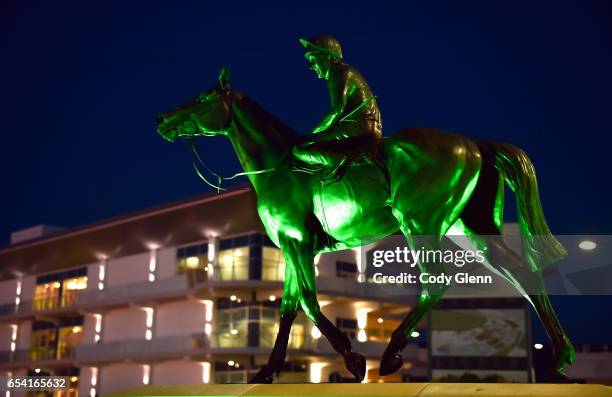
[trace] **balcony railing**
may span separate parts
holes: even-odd
[[[19,305],[12,303],[0,304],[0,316],[6,316],[13,315],[26,314],[31,312],[33,303],[32,301],[21,301]]]
[[[131,301],[158,295],[162,295],[175,292],[184,292],[188,287],[187,278],[183,275],[157,279],[153,283],[148,281],[121,285],[111,286],[101,290],[92,289],[83,291],[80,297],[80,303],[83,305],[93,304],[99,302],[109,303],[123,301]]]
[[[88,344],[77,346],[75,357],[78,361],[91,362],[145,358],[158,355],[174,355],[187,354],[195,350],[205,350],[208,346],[206,337],[202,334],[196,334],[194,335],[175,336],[156,338],[149,340],[142,339],[117,341],[92,344]]]
[[[32,350],[1,351],[0,352],[0,363],[24,363],[42,361],[67,360],[75,358],[75,346],[65,346],[57,349],[51,348],[39,348]]]

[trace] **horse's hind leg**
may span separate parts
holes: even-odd
[[[393,373],[403,366],[403,361],[401,357],[401,353],[406,346],[412,332],[416,327],[421,319],[432,307],[437,302],[443,297],[444,292],[448,289],[448,285],[436,283],[437,284],[422,284],[420,295],[416,305],[393,333],[390,341],[382,357],[379,370],[380,375],[383,376]],[[426,269],[422,261],[417,264],[421,273],[428,273],[435,276],[444,273],[444,265],[438,262],[428,263]],[[436,236],[428,236],[418,243],[426,250],[437,250],[439,246],[440,237]],[[409,232],[404,232],[411,249],[416,249],[415,243]]]
[[[566,363],[571,364],[575,355],[574,350],[559,321],[549,300],[540,271],[533,272],[522,258],[505,244],[501,235],[503,219],[504,185],[504,180],[495,164],[495,155],[488,146],[483,144],[479,146],[482,156],[482,165],[480,177],[474,193],[461,214],[461,219],[471,240],[478,246],[482,248],[487,247],[487,258],[492,271],[504,278],[509,282],[531,303],[542,322],[552,342],[554,351],[557,371],[562,372]]]
[[[551,304],[542,278],[541,271],[532,271],[524,259],[505,244],[501,236],[484,236],[488,250],[487,258],[494,271],[505,278],[531,303],[539,317],[552,343],[555,362],[555,368],[558,373],[563,374],[566,364],[572,365],[575,357],[575,351],[569,339],[565,333]]]

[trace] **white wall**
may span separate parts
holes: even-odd
[[[154,366],[152,383],[155,385],[184,385],[203,384],[203,378],[204,368],[201,362],[197,362],[184,360],[174,360],[162,362]]]
[[[112,364],[101,368],[99,372],[99,385],[98,394],[104,396],[116,392],[123,391],[131,388],[143,386],[144,365],[125,363],[119,363],[117,364]]]
[[[96,290],[98,289],[99,277],[99,266],[101,262],[96,262],[87,265],[87,290]]]
[[[105,277],[106,283],[106,288],[110,288],[117,285],[123,285],[133,283],[144,282],[148,281],[148,269],[150,257],[150,252],[147,251],[143,253],[129,256],[111,259],[107,260]]]
[[[184,335],[204,332],[205,316],[206,312],[204,304],[196,300],[185,300],[183,301],[173,302],[162,305],[156,308],[155,327],[156,331],[155,333],[156,337]]]
[[[6,304],[15,302],[16,293],[17,279],[9,279],[11,280],[0,281],[0,304]]]
[[[131,308],[117,309],[105,313],[103,320],[103,342],[107,342],[136,339],[145,339],[146,327],[146,312],[140,308],[136,307],[129,307]]]
[[[32,321],[25,321],[19,324],[17,344],[17,350],[30,350],[31,341],[31,337]]]
[[[8,323],[4,323],[0,324],[0,351],[10,351],[10,347],[12,339],[13,327]]]
[[[28,276],[23,278],[22,285],[21,301],[32,301],[34,298],[34,294],[36,282],[36,277],[34,276]],[[14,289],[13,292],[15,291]]]
[[[173,248],[163,248],[158,251],[157,262],[157,278],[163,278],[172,277],[176,275],[176,248],[172,247]]]
[[[332,277],[336,277],[336,261],[340,261],[349,262],[357,264],[357,252],[353,250],[345,250],[341,251],[332,253],[322,254],[319,261],[317,265],[319,272],[319,276]]]

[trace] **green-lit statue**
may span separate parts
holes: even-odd
[[[268,362],[251,381],[269,383],[284,362],[291,326],[299,306],[344,359],[347,368],[359,381],[365,377],[365,358],[353,350],[350,340],[322,314],[317,298],[314,261],[315,254],[362,246],[364,242],[376,241],[399,231],[403,233],[412,249],[436,249],[451,226],[459,228],[479,246],[485,249],[490,269],[508,280],[534,307],[552,341],[557,372],[562,373],[566,364],[572,364],[575,353],[551,306],[541,276],[542,267],[566,257],[566,251],[550,233],[541,207],[535,173],[531,162],[523,151],[509,144],[471,139],[458,135],[425,128],[403,129],[382,140],[370,158],[348,165],[343,177],[332,183],[322,183],[318,174],[297,171],[300,165],[293,152],[304,160],[312,141],[296,133],[243,94],[230,88],[227,71],[223,70],[217,87],[201,94],[194,101],[162,115],[158,120],[158,132],[170,142],[178,138],[223,135],[229,139],[257,194],[258,212],[270,238],[284,253],[286,268],[279,332]],[[380,363],[380,375],[390,374],[402,366],[401,352],[407,344],[407,338],[423,316],[443,295],[447,287],[442,284],[423,285],[418,303],[394,332]],[[506,246],[501,236],[505,182],[515,193],[526,261]],[[369,135],[377,135],[380,121],[374,102],[367,102],[355,125],[371,123]],[[421,262],[419,270],[434,275],[444,272],[444,264],[428,264],[426,269]],[[438,236],[426,240],[427,246],[414,247],[416,236]],[[369,92],[364,85],[356,103],[368,99]]]
[[[331,109],[322,121],[313,130],[307,140],[294,147],[293,154],[300,160],[315,168],[320,167],[329,172],[321,177],[324,180],[340,179],[352,161],[365,156],[373,158],[382,136],[382,126],[380,114],[376,101],[366,81],[358,71],[344,62],[340,45],[336,39],[330,36],[322,36],[311,40],[300,40],[306,50],[305,56],[318,77],[326,79],[331,101]]]

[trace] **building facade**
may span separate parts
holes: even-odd
[[[248,188],[239,188],[220,195],[207,195],[73,229],[61,230],[42,226],[14,233],[11,244],[0,250],[0,376],[59,375],[70,377],[70,389],[54,393],[63,396],[101,396],[144,385],[160,385],[245,382],[266,362],[277,332],[284,273],[284,261],[281,253],[267,237],[256,213],[254,192]],[[416,302],[416,294],[383,294],[380,285],[368,282],[358,251],[349,250],[316,257],[317,283],[322,310],[353,342],[355,350],[366,356],[368,368],[375,368],[393,330]],[[300,313],[291,331],[287,361],[278,382],[338,382],[351,378],[342,360],[316,328]],[[428,355],[425,332],[416,332],[404,353],[405,364],[401,371],[384,379],[378,379],[377,370],[367,371],[368,382],[426,380],[428,375]],[[7,397],[26,394],[7,391]]]

